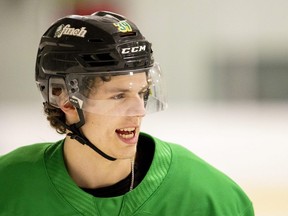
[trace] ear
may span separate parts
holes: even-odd
[[[67,123],[72,124],[78,122],[79,120],[78,114],[76,109],[68,100],[67,102],[60,106],[60,109],[65,113],[66,117]]]
[[[76,110],[74,106],[68,101],[65,103],[60,107],[61,109],[64,113]]]

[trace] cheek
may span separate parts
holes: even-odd
[[[100,133],[107,133],[110,131],[111,134],[111,131],[115,130],[115,123],[114,125],[115,119],[113,121],[113,119],[106,116],[100,116],[93,114],[89,114],[85,116],[85,123],[83,126],[85,129],[90,131],[96,135]]]
[[[101,122],[100,119],[96,118],[95,115],[92,115],[88,113],[88,115],[86,112],[85,117],[85,123],[82,127],[82,130],[87,133],[88,132],[89,134],[93,132],[94,131],[99,131],[100,128],[101,130],[100,124],[101,126]]]
[[[87,122],[83,125],[82,130],[85,135],[90,141],[91,142],[95,144],[97,143],[97,146],[100,147],[102,146],[102,143],[107,143],[107,139],[110,139],[109,130],[107,127],[107,125],[104,125],[98,121],[93,119],[94,120],[89,119],[89,121],[85,121]]]

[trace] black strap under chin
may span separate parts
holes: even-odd
[[[86,138],[84,134],[81,133],[80,128],[82,126],[85,124],[85,121],[83,113],[81,109],[77,108],[76,107],[79,117],[79,122],[71,125],[68,125],[60,120],[61,119],[57,119],[67,130],[72,131],[66,135],[70,136],[72,140],[73,139],[77,140],[78,142],[84,145],[86,144],[88,146],[103,157],[111,161],[115,161],[117,158],[112,157],[108,155],[102,151],[94,145]]]
[[[77,128],[76,129],[75,124],[74,124],[70,126],[66,125],[70,128],[67,129],[71,131],[71,133],[66,134],[72,138],[70,139],[74,139],[76,140],[82,144],[85,145],[85,144],[91,148],[96,152],[102,156],[103,157],[111,161],[115,161],[117,159],[115,158],[110,156],[105,153],[98,148],[94,145],[80,132],[79,128]]]

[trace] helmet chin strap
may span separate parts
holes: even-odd
[[[84,145],[86,145],[93,149],[96,152],[107,160],[114,161],[118,159],[108,155],[91,143],[88,139],[82,132],[81,134],[80,128],[85,124],[85,120],[83,112],[79,107],[78,104],[76,107],[79,118],[79,122],[76,123],[71,125],[67,125],[67,124],[59,120],[60,123],[67,129],[72,132],[67,134],[71,139],[75,139],[76,140],[80,143]],[[74,102],[73,105],[76,105]]]

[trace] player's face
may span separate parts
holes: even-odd
[[[145,114],[144,99],[144,95],[148,90],[148,86],[146,74],[144,72],[131,75],[114,76],[109,82],[97,82],[97,90],[90,95],[89,99],[102,102],[102,107],[92,106],[93,109],[107,109],[107,112],[102,111],[99,113],[105,113],[105,115],[96,114],[97,112],[85,112],[85,118],[86,122],[82,128],[83,132],[88,139],[95,145],[107,154],[117,158],[130,158],[135,155],[140,129],[141,122],[142,118]],[[109,104],[105,107],[105,103]]]

